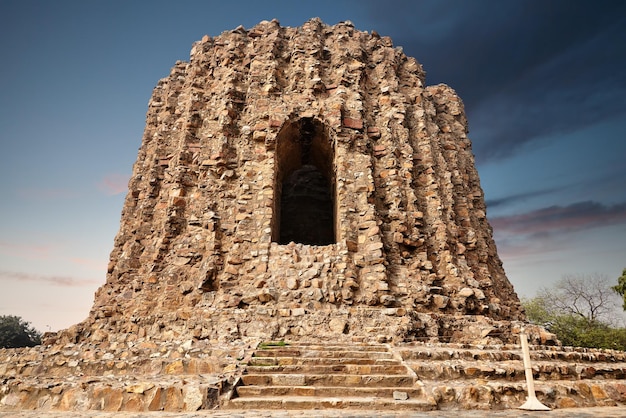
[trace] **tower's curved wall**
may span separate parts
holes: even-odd
[[[524,319],[519,300],[506,277],[496,251],[469,139],[463,104],[453,90],[444,85],[425,87],[422,66],[393,45],[389,38],[356,30],[349,22],[328,26],[316,18],[297,28],[281,27],[276,21],[263,22],[249,30],[240,28],[213,38],[207,36],[193,46],[189,62],[177,62],[169,76],[159,81],[150,100],[145,132],[129,186],[105,284],[98,290],[90,317],[72,330],[78,336],[109,340],[120,334],[169,339],[188,334],[196,338],[234,338],[252,335],[279,336],[331,332],[345,334],[389,332],[390,338],[441,337],[455,316],[493,321]],[[327,245],[280,242],[280,189],[288,172],[300,167],[306,158],[327,179],[332,199],[332,238]],[[311,155],[303,158],[303,145],[288,145],[290,135],[313,143]]]

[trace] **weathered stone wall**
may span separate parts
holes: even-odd
[[[196,342],[189,340],[182,342],[130,342],[123,344],[94,344],[87,342],[13,349],[0,349],[0,415],[9,416],[5,411],[28,410],[39,410],[43,412],[51,410],[74,411],[98,410],[105,411],[194,411],[200,409],[214,409],[218,404],[218,398],[226,389],[238,367],[236,358],[249,347],[240,341],[227,346],[215,347],[204,341]]]
[[[98,291],[89,319],[61,334],[61,338],[103,340],[138,338],[174,339],[183,337],[231,339],[252,335],[266,336],[307,335],[313,332],[353,335],[387,332],[389,338],[410,339],[415,336],[441,337],[444,322],[459,324],[459,314],[484,319],[485,323],[525,319],[517,297],[506,277],[496,251],[471,150],[463,104],[452,89],[444,85],[425,87],[422,66],[393,45],[389,38],[356,30],[349,21],[330,27],[315,18],[298,28],[281,27],[277,21],[263,22],[248,31],[241,27],[214,38],[206,36],[192,47],[190,61],[176,63],[169,76],[159,81],[150,101],[145,132],[129,186],[105,284]],[[320,246],[299,243],[279,244],[281,190],[287,176],[306,162],[315,166],[328,181],[333,202],[333,244]]]

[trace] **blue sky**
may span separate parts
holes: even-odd
[[[58,1],[0,0],[0,223],[0,314],[20,315],[41,330],[58,330],[86,318],[96,289],[105,281],[106,266],[118,227],[127,182],[141,140],[149,97],[158,80],[168,75],[176,60],[187,60],[192,43],[206,34],[213,36],[241,25],[248,28],[263,20],[278,19],[283,26],[299,26],[311,17],[320,17],[327,25],[350,19],[358,29],[387,35],[425,67],[428,85],[442,82],[454,87],[464,100],[479,173],[488,205],[488,214],[507,275],[520,296],[533,296],[540,287],[549,286],[566,274],[603,274],[616,281],[626,262],[626,3],[617,1],[536,0],[514,1],[485,0],[369,1],[157,1]]]

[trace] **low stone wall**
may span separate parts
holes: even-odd
[[[97,345],[86,343],[0,350],[0,410],[28,409],[80,411],[86,410],[131,411],[163,410],[170,411],[192,411],[216,407],[220,396],[233,383],[249,345],[243,342],[227,345],[216,346],[203,341],[190,340],[183,343],[144,341],[130,341],[124,344],[114,343]]]

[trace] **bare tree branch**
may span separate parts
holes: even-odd
[[[545,309],[550,312],[566,314],[570,314],[584,319],[589,323],[600,321],[607,323],[612,323],[616,321],[615,313],[619,303],[619,299],[611,287],[612,283],[606,275],[594,273],[586,275],[565,275],[550,289],[543,288],[539,291],[539,295],[546,304]]]

